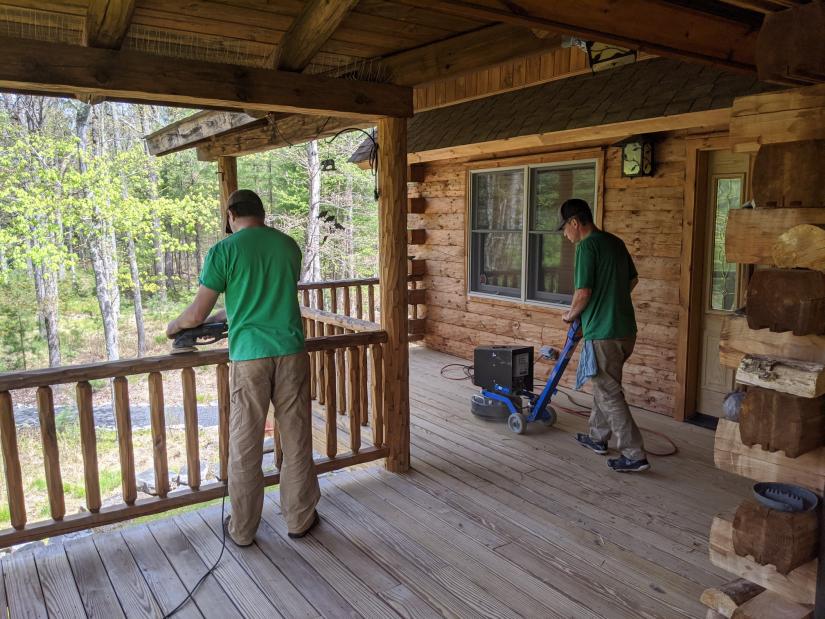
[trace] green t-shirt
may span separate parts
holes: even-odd
[[[297,294],[297,287],[301,266],[301,252],[296,242],[286,234],[269,227],[254,227],[240,230],[215,244],[207,254],[199,280],[201,284],[219,293],[225,293],[225,304],[229,328],[229,342],[230,360],[239,361],[295,354],[304,350],[304,334]]]
[[[600,230],[596,230],[576,245],[574,284],[575,289],[587,288],[592,290],[589,302],[582,314],[581,319],[584,339],[589,340],[617,339],[635,335],[637,331],[634,309],[632,304],[630,282],[638,277],[634,263],[623,241],[614,235]]]

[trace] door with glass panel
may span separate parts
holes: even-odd
[[[725,395],[733,389],[735,374],[733,370],[722,366],[719,361],[719,348],[721,327],[724,318],[743,304],[747,272],[743,267],[725,260],[725,232],[730,211],[741,206],[747,199],[749,155],[712,150],[708,155],[706,208],[707,213],[702,305],[703,313],[701,332],[696,408],[698,412],[718,417],[723,416],[722,403]]]

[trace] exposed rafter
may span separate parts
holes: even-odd
[[[218,111],[214,112],[202,111],[186,117],[159,130],[145,137],[150,154],[155,155],[172,153],[189,147],[192,143],[203,140],[219,133],[223,133],[240,126],[247,126],[253,123],[266,124],[265,120],[257,119],[246,114],[224,111]]]
[[[328,137],[346,128],[366,128],[375,124],[371,122],[350,118],[309,116],[303,115],[289,115],[289,116],[254,125],[246,129],[207,140],[197,149],[198,159],[211,161],[223,156],[240,156],[305,142],[310,139]]]
[[[299,72],[304,70],[313,58],[327,41],[359,0],[311,0],[304,5],[301,12],[289,28],[280,42],[274,67],[282,70]]]
[[[504,24],[490,26],[423,47],[388,56],[380,61],[382,72],[386,73],[393,83],[408,86],[421,84],[441,78],[487,67],[515,58],[538,54],[557,47],[561,38],[556,34],[540,37],[523,28]],[[228,127],[224,131],[240,127],[250,131],[249,140],[242,140],[239,131],[234,131],[224,139],[217,138],[198,150],[200,155],[210,159],[216,156],[256,152],[285,145],[278,136],[266,132],[263,124],[247,117],[247,122]],[[168,142],[168,147],[160,146],[153,154],[161,155],[197,145],[207,137],[216,136],[219,132],[203,127],[192,133],[190,139],[183,138],[175,126],[159,130],[154,136],[154,143]],[[212,112],[192,117],[205,125],[220,126],[220,122]],[[298,143],[314,138],[315,134],[310,132],[304,134],[290,133],[289,142]],[[315,125],[298,120],[292,127],[303,127],[310,129]],[[336,119],[336,125],[350,126],[352,119]],[[232,149],[241,146],[241,142],[245,142],[241,149],[233,153]],[[265,142],[268,136],[274,140],[267,146]],[[247,145],[253,145],[255,150],[249,151]]]
[[[140,102],[149,100],[228,109],[254,109],[267,111],[349,116],[364,119],[375,119],[387,116],[408,117],[412,115],[412,93],[410,89],[388,84],[381,84],[180,59],[175,60],[132,51],[115,51],[20,39],[0,38],[3,60],[0,64],[0,88],[37,91],[46,94],[57,92],[72,92]]]
[[[83,41],[86,46],[111,49],[120,49],[130,24],[135,6],[135,0],[90,0],[86,18]]]
[[[756,29],[747,24],[702,12],[688,6],[648,0],[553,0],[519,0],[512,2],[502,2],[498,0],[398,0],[403,3],[421,8],[466,17],[504,22],[525,27],[556,30],[591,40],[606,42],[659,54],[697,60],[739,70],[756,71],[755,59]]]

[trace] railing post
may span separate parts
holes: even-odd
[[[96,444],[96,436],[93,413],[92,389],[90,383],[86,381],[77,382],[76,390],[81,438],[81,445],[84,469],[86,500],[87,507],[90,512],[95,513],[99,511],[101,506],[101,499]]]
[[[230,395],[229,386],[229,369],[227,364],[221,363],[216,366],[216,374],[218,395],[219,451],[220,466],[219,479],[224,482],[228,481],[229,438]]]
[[[151,372],[148,377],[149,387],[150,411],[151,430],[153,442],[153,453],[155,484],[157,496],[165,499],[169,490],[169,481],[166,443],[165,412],[162,375],[158,372]]]
[[[371,395],[373,408],[372,413],[373,446],[379,447],[384,445],[383,396],[383,357],[381,344],[373,344],[370,351],[371,367]]]
[[[186,445],[187,469],[187,484],[194,490],[198,489],[201,483],[200,474],[200,464],[196,383],[195,371],[191,368],[184,368],[181,372],[181,377],[183,392],[183,399]]]
[[[410,465],[409,368],[408,352],[406,207],[407,201],[407,120],[395,118],[383,118],[378,121],[377,135],[380,141],[378,155],[379,219],[379,247],[381,324],[388,336],[384,361],[384,415],[386,423],[386,442],[389,449],[386,464],[388,470],[399,473],[406,472]]]
[[[326,382],[324,386],[326,393],[326,453],[328,458],[335,458],[337,454],[337,422],[336,399],[336,371],[335,373],[336,354],[335,350],[331,349],[324,352]]]
[[[115,409],[119,448],[123,501],[128,505],[134,504],[137,496],[132,435],[128,386],[128,381],[126,377],[115,377],[114,382]]]
[[[43,450],[45,474],[51,515],[54,520],[62,520],[65,514],[65,505],[59,459],[59,454],[54,415],[53,393],[51,387],[42,386],[37,389],[37,398]]]
[[[350,428],[351,448],[352,452],[356,454],[359,452],[361,444],[360,427],[360,370],[361,366],[360,359],[360,351],[358,347],[348,347],[348,362],[349,378],[348,383],[349,393],[348,391],[350,421],[349,428]]]
[[[6,484],[9,500],[9,507],[11,526],[18,530],[24,528],[27,519],[16,433],[12,399],[9,392],[3,391],[0,395],[0,442],[2,442],[2,450]]]
[[[319,404],[324,406],[326,399],[326,382],[325,378],[326,372],[326,355],[322,352],[317,352],[317,395]],[[323,289],[320,288],[316,290],[317,295],[317,309],[324,311],[324,302]],[[316,335],[320,337],[324,335],[324,326],[322,322],[317,322]]]

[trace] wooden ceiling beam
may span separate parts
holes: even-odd
[[[609,43],[659,54],[705,62],[733,69],[756,72],[755,51],[757,31],[751,25],[705,13],[689,7],[656,0],[566,0],[519,0],[515,2],[501,2],[497,0],[398,0],[405,4],[428,10],[471,18],[502,22],[526,27],[560,31],[589,40]]]
[[[0,88],[38,91],[45,95],[55,92],[71,92],[104,96],[137,102],[149,100],[188,105],[192,107],[208,106],[220,108],[344,116],[372,120],[386,116],[409,117],[413,113],[412,92],[409,88],[351,80],[182,59],[172,59],[131,51],[117,51],[2,37],[0,47],[4,52],[0,70]]]
[[[346,128],[355,128],[366,129],[376,123],[353,118],[327,117],[300,115],[290,115],[283,118],[275,119],[233,132],[206,140],[197,149],[198,160],[213,161],[222,156],[240,156],[306,142],[312,140],[331,136]]]
[[[135,0],[90,0],[87,12],[83,38],[84,45],[91,47],[111,49],[120,49],[131,22],[135,7]]]
[[[190,147],[192,143],[201,141],[219,133],[224,133],[240,126],[247,126],[253,123],[266,124],[265,113],[263,119],[259,119],[246,114],[226,111],[202,111],[195,114],[188,116],[144,137],[150,154],[155,155],[172,153]]]
[[[529,30],[505,24],[498,24],[447,39],[434,44],[388,56],[378,62],[393,83],[406,86],[425,83],[444,77],[482,69],[514,58],[543,53],[560,45],[560,37],[555,34],[536,36]],[[151,136],[150,152],[159,156],[198,145],[204,140],[225,131],[233,130],[226,140],[215,140],[199,149],[199,153],[208,159],[218,156],[237,155],[266,150],[261,125],[248,116],[243,123],[239,114],[231,126],[221,129],[225,119],[219,118],[217,112],[192,116],[193,125],[202,124],[200,128],[187,127],[183,130],[173,125],[162,129]],[[240,139],[234,129],[241,127],[250,130],[249,143],[254,145],[255,150],[251,151],[239,144]],[[302,136],[297,134],[289,141],[296,144],[313,138],[313,132]],[[276,148],[285,145],[276,136],[267,148]],[[234,147],[240,148],[237,152],[231,152]]]
[[[359,0],[311,0],[304,5],[301,12],[292,23],[279,44],[277,52],[277,60],[274,66],[281,70],[298,72],[303,71],[332,35],[344,19],[355,6]]]

